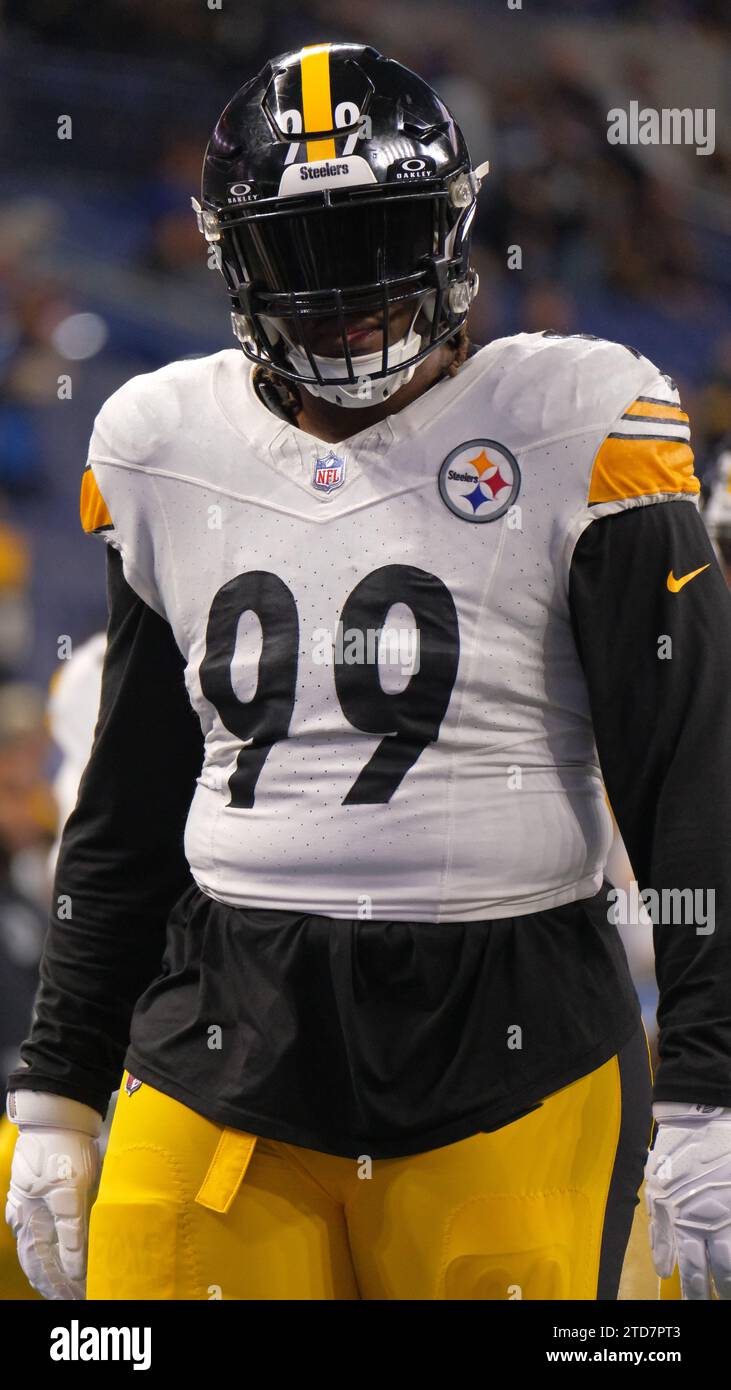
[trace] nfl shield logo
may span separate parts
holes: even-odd
[[[313,485],[316,490],[328,493],[341,486],[345,479],[345,461],[331,450],[322,458],[316,458],[313,471]]]
[[[140,1089],[142,1084],[141,1080],[128,1073],[124,1088],[128,1096],[130,1096]]]

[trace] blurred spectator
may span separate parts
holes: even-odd
[[[28,590],[30,571],[30,558],[27,543],[22,535],[11,526],[0,521],[0,679],[7,678],[17,673],[27,656],[32,638],[32,612]]]
[[[191,213],[191,194],[197,190],[201,175],[202,153],[200,138],[179,136],[170,139],[162,157],[153,170],[148,185],[143,194],[144,204],[150,215],[149,242],[143,254],[143,264],[152,270],[176,276],[189,275],[201,280],[207,266],[201,252],[201,241],[195,220]]]
[[[708,484],[709,496],[703,514],[704,520],[730,587],[731,587],[731,432],[725,439],[721,440],[716,457],[709,472]]]
[[[706,452],[713,456],[723,440],[731,438],[731,332],[718,342],[709,376],[700,393],[696,424],[704,442]]]
[[[54,808],[43,774],[48,745],[44,724],[44,701],[35,687],[19,683],[0,684],[0,1095],[3,1101],[7,1074],[17,1062],[18,1048],[28,1030],[37,981],[37,969],[46,927],[46,912],[18,883],[15,872],[17,859],[32,850],[44,851],[54,828]]]

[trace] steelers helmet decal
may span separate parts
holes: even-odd
[[[502,517],[516,500],[520,487],[521,478],[517,460],[506,446],[494,440],[478,438],[466,441],[450,451],[440,467],[438,478],[439,492],[446,506],[460,519],[474,523],[487,523]]]

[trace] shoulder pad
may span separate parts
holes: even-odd
[[[493,342],[485,351],[485,365],[490,374],[492,407],[510,419],[516,447],[525,449],[565,435],[610,427],[612,423],[641,392],[645,384],[657,378],[657,368],[633,348],[587,335],[564,336],[548,332],[525,333]]]
[[[203,358],[177,361],[155,371],[133,377],[107,399],[96,418],[89,451],[90,460],[118,460],[141,464],[151,460],[155,454],[183,424],[185,410],[195,409],[200,399],[198,393],[207,389],[214,365],[222,353]]]

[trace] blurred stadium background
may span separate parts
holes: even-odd
[[[475,164],[489,157],[492,171],[482,191],[474,254],[482,286],[470,324],[477,343],[514,331],[550,328],[611,337],[638,347],[677,380],[693,423],[696,463],[707,497],[731,423],[731,10],[724,0],[527,0],[512,10],[507,0],[374,0],[365,8],[346,0],[266,0],[114,0],[3,0],[0,14],[0,1090],[27,1027],[49,883],[48,858],[58,819],[50,786],[58,756],[48,735],[44,709],[63,637],[75,647],[105,625],[103,546],[83,539],[78,522],[79,481],[92,421],[103,399],[127,378],[176,358],[232,346],[223,284],[209,273],[190,207],[208,134],[224,102],[270,55],[325,38],[366,40],[431,80],[463,126]],[[716,152],[703,157],[684,146],[611,146],[607,141],[607,111],[632,100],[655,107],[712,107],[716,114]],[[648,1022],[653,1014],[653,985],[646,944],[633,954]],[[521,247],[522,269],[508,269],[508,247]],[[71,139],[58,138],[60,118],[71,118]]]

